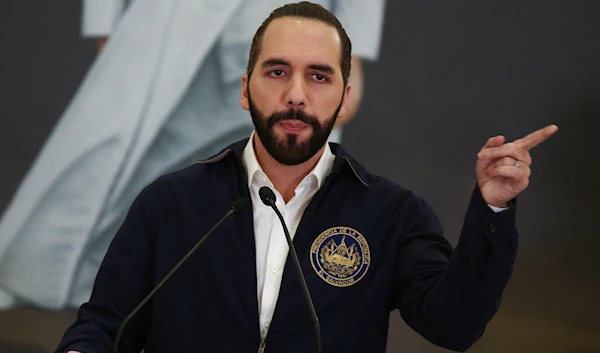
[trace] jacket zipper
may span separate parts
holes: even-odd
[[[256,353],[264,353],[266,344],[265,338],[261,338],[261,340],[259,345],[258,352]]]

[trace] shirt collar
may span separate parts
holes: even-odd
[[[328,143],[327,142],[323,153],[313,170],[306,176],[313,176],[317,182],[317,188],[321,187],[326,177],[330,174],[333,167],[335,158]],[[249,186],[251,184],[255,174],[258,172],[264,173],[257,159],[253,146],[253,140],[255,131],[253,131],[243,151],[242,160],[244,166],[246,170],[247,182]]]
[[[330,151],[334,157],[334,162],[331,170],[331,174],[344,174],[349,173],[356,177],[356,180],[366,187],[368,187],[371,177],[364,167],[344,150],[341,145],[331,142],[329,143]],[[217,154],[208,159],[196,161],[197,163],[204,164],[213,164],[218,163],[229,157],[234,159],[242,168],[244,173],[245,171],[248,176],[248,171],[245,167],[243,155],[244,153],[244,147],[248,144],[251,139],[246,138],[230,145]],[[253,180],[246,177],[243,180]]]

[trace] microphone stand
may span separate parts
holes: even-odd
[[[209,235],[213,233],[223,222],[250,208],[248,199],[242,198],[238,198],[233,204],[227,213],[216,223],[172,269],[133,310],[124,320],[121,324],[117,332],[113,347],[113,352],[118,353],[119,345],[124,329],[129,322],[153,296],[172,276],[187,260],[205,241]]]
[[[276,197],[271,189],[267,187],[262,187],[259,193],[263,202],[274,210],[282,224],[284,232],[295,267],[301,286],[304,295],[313,321],[316,335],[317,345],[317,352],[322,353],[322,348],[320,327],[320,323],[305,280],[297,254],[290,235],[282,215],[275,204]]]

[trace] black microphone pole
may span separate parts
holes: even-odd
[[[273,209],[279,218],[282,224],[284,232],[295,266],[298,277],[314,324],[317,342],[317,352],[321,353],[321,337],[319,320],[302,271],[300,263],[288,230],[282,215],[275,204],[276,200],[276,197],[273,191],[267,186],[264,186],[259,189],[259,195],[264,204],[273,208]]]
[[[137,313],[170,278],[205,241],[209,235],[213,233],[222,223],[231,218],[250,209],[251,208],[250,201],[246,198],[240,197],[233,203],[228,211],[193,247],[173,268],[132,311],[124,320],[121,324],[117,332],[113,348],[113,353],[118,353],[119,345],[124,329],[128,323]]]

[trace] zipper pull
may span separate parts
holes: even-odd
[[[256,353],[264,353],[265,350],[266,342],[264,338],[262,338],[259,345],[258,352]]]

